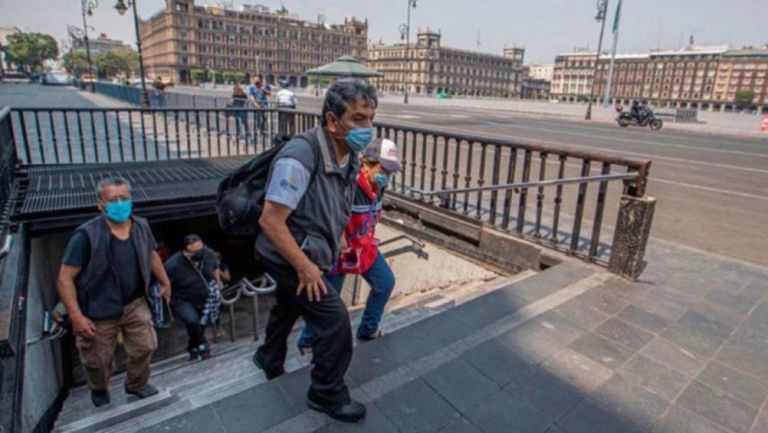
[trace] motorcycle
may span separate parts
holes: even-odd
[[[649,126],[652,131],[660,130],[663,125],[663,121],[659,118],[651,111],[646,112],[644,115],[639,116],[629,112],[620,111],[616,120],[621,127],[634,126],[638,126],[642,127]]]

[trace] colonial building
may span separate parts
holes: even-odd
[[[224,72],[243,72],[250,76],[260,72],[268,83],[288,79],[295,85],[306,87],[308,83],[305,71],[331,62],[343,55],[350,55],[362,59],[366,58],[368,23],[354,18],[346,19],[343,24],[332,24],[305,21],[284,9],[272,12],[265,7],[244,5],[237,11],[219,7],[197,6],[193,0],[166,0],[165,8],[147,20],[139,23],[145,66],[150,77],[161,76],[185,83],[190,81],[190,72],[195,69],[212,70]]]
[[[536,80],[542,80],[551,82],[553,78],[554,70],[554,65],[550,64],[546,65],[533,64],[528,66],[529,70],[529,78]]]
[[[407,88],[410,93],[429,95],[444,92],[457,95],[511,97],[518,96],[520,89],[524,52],[524,48],[514,46],[505,48],[503,56],[445,47],[441,46],[441,33],[428,30],[418,32],[416,42],[409,47],[404,44],[387,45],[377,44],[369,46],[367,66],[385,75],[376,83],[381,90],[389,92],[403,92]]]
[[[757,49],[749,47],[738,51],[724,47],[688,47],[682,50],[666,51],[655,51],[645,54],[633,54],[617,55],[614,69],[611,102],[627,104],[634,100],[647,101],[656,106],[721,111],[730,111],[744,109],[768,112],[768,46]],[[563,101],[586,101],[590,95],[595,53],[572,53],[557,56],[552,86],[552,96]],[[606,88],[610,57],[602,54],[598,67],[594,95],[595,100],[601,100]],[[736,97],[741,91],[754,93],[753,102],[745,104]]]
[[[113,51],[120,50],[134,50],[131,46],[126,44],[122,41],[108,38],[106,34],[102,33],[98,38],[89,38],[90,55],[94,57],[106,54]],[[72,39],[71,49],[77,51],[86,51],[84,40],[81,38]]]

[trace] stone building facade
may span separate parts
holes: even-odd
[[[382,90],[388,92],[403,92],[407,86],[409,93],[428,95],[444,92],[456,95],[481,96],[514,97],[519,95],[524,56],[524,47],[506,47],[502,56],[446,47],[441,46],[441,33],[428,30],[417,32],[417,40],[409,47],[404,44],[387,45],[377,44],[369,46],[368,53],[367,66],[385,75],[377,81],[377,86]]]
[[[196,5],[194,0],[167,0],[164,9],[140,24],[143,54],[148,76],[171,77],[175,82],[189,83],[191,71],[197,69],[227,72],[244,72],[248,77],[260,72],[268,83],[288,79],[295,85],[306,87],[309,83],[305,71],[331,62],[343,55],[351,55],[362,60],[366,57],[368,28],[368,23],[354,18],[346,19],[343,24],[328,24],[319,20],[315,22],[306,21],[284,9],[270,12],[266,7],[244,5],[238,10]]]
[[[611,103],[627,104],[634,100],[647,101],[658,107],[687,108],[715,111],[733,111],[744,110],[768,112],[768,46],[758,48],[730,49],[726,47],[688,47],[682,50],[666,51],[655,51],[645,54],[633,54],[617,55],[614,70]],[[557,56],[552,85],[552,97],[564,101],[586,101],[590,93],[595,57],[595,53],[573,53]],[[594,81],[595,87],[594,97],[596,101],[601,100],[605,90],[609,68],[609,56],[602,54]],[[736,96],[742,92],[752,92],[754,97],[751,103],[740,102]]]

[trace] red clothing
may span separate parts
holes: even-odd
[[[345,274],[363,274],[371,268],[378,254],[378,241],[375,237],[375,227],[380,219],[382,207],[382,197],[378,190],[372,189],[361,168],[358,175],[357,186],[350,219],[345,229],[345,237],[349,251],[342,253],[339,259],[330,272],[332,275]]]

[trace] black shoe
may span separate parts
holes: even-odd
[[[110,403],[111,399],[110,394],[108,390],[99,391],[91,390],[91,399],[94,406],[99,407],[103,406]]]
[[[269,381],[284,374],[285,372],[284,368],[280,368],[279,371],[273,372],[268,372],[264,367],[264,363],[261,358],[259,351],[257,350],[254,354],[252,360],[255,366],[264,371],[266,376]]]
[[[126,389],[126,393],[133,395],[141,399],[147,398],[155,395],[159,393],[159,392],[152,384],[148,384],[137,390],[130,391]]]
[[[366,412],[366,408],[364,404],[350,399],[346,404],[333,404],[319,403],[314,401],[309,397],[307,397],[307,404],[309,408],[319,412],[322,412],[337,420],[344,422],[358,422],[365,418]]]

